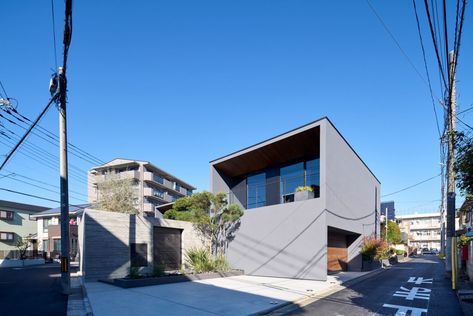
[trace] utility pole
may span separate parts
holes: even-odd
[[[455,264],[456,258],[455,217],[455,173],[454,169],[455,157],[455,139],[456,117],[456,93],[455,70],[456,57],[454,52],[449,52],[449,96],[447,101],[448,117],[448,147],[447,170],[447,232],[446,255],[446,273],[452,277],[452,289],[456,289],[456,268]]]
[[[70,265],[69,260],[70,256],[69,247],[69,205],[68,182],[68,159],[67,136],[67,117],[66,113],[67,95],[67,81],[66,72],[68,52],[71,40],[72,24],[72,0],[66,0],[65,11],[65,23],[63,40],[64,48],[63,67],[59,67],[57,75],[59,92],[59,101],[58,105],[59,111],[59,126],[60,148],[60,202],[61,214],[60,218],[61,232],[61,282],[63,294],[70,294]]]
[[[385,218],[385,225],[386,227],[385,226],[386,239],[386,243],[388,243],[388,207],[386,207]]]

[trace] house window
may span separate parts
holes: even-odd
[[[187,190],[187,196],[192,196],[192,192],[193,194],[192,190],[188,189]]]
[[[14,212],[12,211],[0,210],[0,219],[9,220],[13,220],[14,214]]]
[[[46,239],[42,241],[42,248],[44,252],[48,252],[49,250],[49,241]]]
[[[153,176],[153,180],[156,182],[161,183],[159,184],[164,184],[164,180],[163,177],[157,174],[154,174]]]
[[[248,209],[252,208],[261,207],[266,205],[266,173],[260,173],[255,175],[247,177],[247,207]]]
[[[180,192],[181,186],[177,183],[175,183],[174,189],[179,192]]]
[[[48,227],[50,223],[51,220],[49,219],[43,219],[43,232],[46,233],[48,232]]]
[[[300,162],[280,169],[280,186],[281,198],[282,202],[290,202],[295,201],[293,197],[297,187],[305,185],[305,177],[304,162]]]
[[[53,242],[53,250],[59,252],[61,251],[61,239],[54,239]]]
[[[14,234],[10,232],[0,232],[0,240],[5,241],[13,241],[14,239]]]

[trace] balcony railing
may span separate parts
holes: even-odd
[[[267,180],[262,183],[248,183],[244,186],[238,186],[233,188],[228,194],[229,203],[239,204],[241,206],[246,209],[254,208],[269,205],[288,203],[313,198],[317,198],[320,196],[319,173],[314,173],[312,174],[305,174],[304,176],[282,177],[275,180]],[[306,186],[313,188],[311,192],[301,192],[300,194],[296,193],[296,188]]]

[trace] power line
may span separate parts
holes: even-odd
[[[58,67],[57,62],[57,53],[56,40],[55,21],[54,4],[54,0],[51,0],[51,5],[52,19],[52,23],[53,43],[54,51],[55,69],[59,68]]]
[[[417,68],[404,50],[394,35],[390,30],[387,25],[382,18],[378,13],[372,4],[370,0],[366,0],[367,3],[370,8],[382,25],[385,30],[389,35],[406,59],[411,66],[417,74],[426,85],[428,84],[425,79]]]
[[[436,122],[436,126],[438,131],[439,137],[440,139],[442,136],[442,134],[440,130],[439,122],[437,112],[433,95],[433,92],[430,77],[426,60],[425,48],[424,47],[419,20],[418,17],[417,8],[415,2],[415,0],[413,0],[413,3],[415,15],[417,26],[419,38],[421,46],[424,64],[427,77],[428,84],[434,113]]]
[[[43,197],[35,195],[22,192],[0,187],[0,190],[6,191],[12,193],[18,194],[30,197],[34,197],[35,198],[52,202],[59,203],[60,203],[59,201]]]
[[[444,86],[445,84],[445,89],[448,89],[449,86],[445,77],[444,71],[439,52],[439,50],[437,42],[432,23],[432,19],[430,13],[429,6],[427,0],[424,0],[424,4],[428,20],[429,27],[432,39],[435,52],[436,53],[437,61],[440,73],[443,80]]]
[[[4,169],[4,170],[8,172],[16,177],[17,176],[32,181],[45,185],[56,188],[60,188],[59,186],[55,185],[39,180],[29,177],[19,173]],[[87,197],[87,195],[76,191],[70,190],[69,191],[77,195]]]
[[[5,177],[15,181],[29,185],[46,191],[57,194],[61,194],[58,191],[52,190],[39,185],[34,184],[30,182],[18,179],[15,178],[15,174],[13,173],[14,174],[4,175],[4,177]],[[89,202],[80,198],[72,197],[74,199],[83,202]]]
[[[57,98],[57,94],[55,94],[50,100],[43,110],[40,114],[20,140],[13,148],[4,160],[2,164],[0,166],[0,171],[4,167],[9,160],[15,153],[16,151],[26,138],[28,137],[30,133],[33,129],[38,123],[44,115],[49,109],[51,105]]]
[[[438,174],[432,177],[422,181],[399,190],[388,194],[383,195],[380,197],[385,197],[393,195],[410,189],[415,187],[426,182],[427,182],[440,176],[442,174]]]

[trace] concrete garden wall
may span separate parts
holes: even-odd
[[[1,260],[0,261],[0,268],[4,268],[19,267],[30,266],[46,264],[44,259],[27,259],[23,260],[15,259],[3,259]]]
[[[200,247],[204,246],[202,239],[198,233],[194,229],[192,223],[181,221],[160,219],[135,215],[131,215],[90,209],[86,209],[83,214],[79,230],[79,240],[81,255],[81,272],[86,279],[103,279],[124,277],[129,274],[130,264],[130,244],[135,243],[147,243],[147,256],[148,266],[144,269],[151,271],[153,264],[153,227],[157,226],[182,229],[182,262],[184,262],[186,250],[193,247]]]

